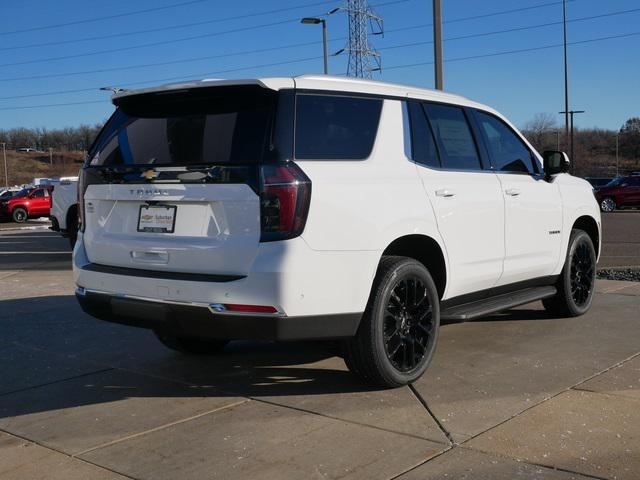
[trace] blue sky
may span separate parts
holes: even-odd
[[[245,1],[193,0],[187,5],[52,28],[27,31],[22,30],[186,3],[190,0],[62,0],[58,2],[39,0],[3,0],[0,4],[0,18],[5,19],[0,30],[0,129],[21,126],[55,128],[104,121],[112,110],[108,94],[96,88],[108,85],[139,87],[169,82],[164,79],[223,78],[293,75],[322,72],[320,26],[299,24],[299,17],[320,14],[341,5],[342,1],[301,0]],[[493,106],[520,126],[540,111],[555,114],[563,108],[562,48],[558,47],[501,55],[505,51],[557,45],[562,43],[562,17],[562,2],[550,0],[443,0],[445,79],[445,89]],[[577,44],[569,47],[571,108],[588,112],[576,117],[576,126],[618,129],[627,118],[640,115],[640,35]],[[402,66],[433,61],[432,44],[404,45],[432,40],[430,0],[369,0],[384,20],[387,34],[370,38],[382,54],[383,72],[374,78],[433,88],[433,65]],[[568,2],[569,42],[578,42],[612,36],[640,33],[640,5],[637,0],[573,0]],[[330,51],[334,52],[345,46],[347,31],[346,14],[340,13],[329,16]],[[345,55],[330,58],[330,73],[346,72]],[[78,105],[13,109],[19,107],[74,103]],[[180,63],[131,68],[122,68],[176,61]],[[49,94],[67,90],[87,90],[73,93]],[[499,55],[463,60],[458,59],[492,54]],[[516,31],[483,35],[509,29],[521,29]],[[75,74],[99,69],[112,71]],[[159,42],[163,44],[144,47],[140,45]],[[274,10],[282,11],[261,15],[257,14]],[[273,50],[239,54],[260,49]],[[517,12],[498,13],[531,7]],[[583,19],[620,12],[626,13]],[[217,57],[184,62],[203,57]]]

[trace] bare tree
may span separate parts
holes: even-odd
[[[524,125],[523,132],[534,146],[539,150],[549,149],[552,145],[555,150],[555,140],[554,136],[557,126],[555,116],[549,113],[537,113],[533,118]]]

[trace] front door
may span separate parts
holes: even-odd
[[[412,136],[412,156],[435,214],[439,232],[443,239],[449,261],[446,298],[489,289],[495,285],[501,274],[504,255],[504,204],[500,183],[494,173],[484,168],[464,110],[456,106],[414,102],[408,102]]]
[[[510,126],[497,117],[488,113],[476,110],[474,115],[501,187],[505,211],[505,255],[503,272],[497,285],[504,285],[551,275],[558,263],[561,249],[562,229],[562,202],[558,186],[545,180],[537,160],[529,148]]]
[[[33,192],[30,200],[29,211],[30,216],[48,215],[50,211],[50,196],[48,190],[40,188]]]

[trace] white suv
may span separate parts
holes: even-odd
[[[554,315],[579,315],[587,311],[593,299],[596,263],[600,247],[600,213],[589,183],[565,173],[569,159],[561,152],[545,152],[544,160],[505,118],[488,107],[455,95],[399,85],[323,76],[229,81],[206,81],[118,93],[112,98],[117,108],[90,151],[80,179],[81,229],[74,253],[75,292],[84,310],[97,318],[153,329],[165,345],[191,354],[216,352],[233,339],[343,339],[345,362],[354,373],[377,385],[396,386],[414,381],[426,370],[435,349],[440,321],[464,321],[540,299]]]

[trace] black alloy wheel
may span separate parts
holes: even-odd
[[[589,298],[594,284],[595,276],[595,266],[593,262],[589,246],[585,242],[581,242],[576,246],[571,259],[570,275],[571,289],[571,293],[573,300],[577,306],[583,306]]]
[[[596,251],[593,241],[585,231],[577,229],[573,229],[570,236],[564,266],[556,283],[557,293],[553,297],[547,298],[542,301],[545,308],[551,315],[562,317],[572,317],[582,315],[588,311],[592,303],[595,291],[596,271]]]
[[[416,276],[409,276],[401,279],[392,290],[389,296],[384,316],[384,336],[385,350],[387,357],[393,366],[400,372],[407,372],[416,368],[423,360],[428,350],[429,340],[433,334],[433,313],[426,287],[420,278]]]
[[[409,384],[417,380],[428,368],[436,348],[438,335],[440,312],[438,291],[430,274],[423,264],[412,258],[397,256],[383,256],[378,268],[368,303],[355,336],[344,342],[344,358],[349,370],[369,384],[384,387],[396,387]]]

